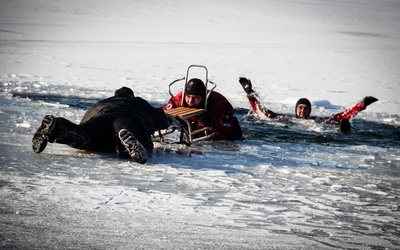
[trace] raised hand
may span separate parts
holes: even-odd
[[[377,101],[378,101],[378,99],[374,97],[370,96],[365,96],[367,97],[364,97],[362,101],[361,101],[363,105],[364,109],[369,105]]]
[[[253,92],[252,87],[252,85],[250,79],[248,79],[244,77],[240,77],[239,80],[239,81],[243,88],[246,93],[249,94]]]

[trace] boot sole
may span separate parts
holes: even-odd
[[[51,132],[54,127],[55,122],[53,121],[55,120],[54,116],[50,115],[46,115],[43,119],[41,124],[40,126],[34,135],[32,141],[32,148],[35,153],[40,153],[46,148],[48,141],[48,136]]]
[[[120,140],[122,144],[128,152],[132,159],[139,163],[143,164],[147,162],[147,152],[143,145],[138,141],[130,131],[126,129],[122,129],[119,133],[118,135]]]

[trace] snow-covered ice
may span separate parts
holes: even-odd
[[[168,1],[154,0],[80,1],[15,0],[0,2],[0,245],[4,249],[144,249],[338,249],[400,249],[399,177],[400,161],[400,100],[400,2],[396,0],[359,0],[341,1],[307,0],[296,1],[262,0]],[[114,90],[126,85],[156,106],[162,106],[169,98],[168,83],[185,75],[186,69],[191,64],[207,65],[211,80],[218,84],[217,90],[231,101],[241,120],[246,139],[240,142],[207,142],[190,147],[158,144],[147,164],[141,165],[110,155],[79,151],[63,145],[49,144],[42,154],[34,154],[31,149],[32,136],[45,114],[51,114],[79,122],[88,106],[101,99],[112,95]],[[349,134],[338,133],[335,127],[297,120],[290,124],[247,119],[248,102],[238,81],[239,76],[248,77],[269,109],[283,113],[293,113],[296,99],[307,96],[313,103],[313,115],[327,116],[345,109],[368,94],[380,99],[356,116],[353,121],[354,131]]]

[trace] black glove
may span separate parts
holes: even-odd
[[[378,101],[378,99],[374,97],[370,96],[365,96],[367,97],[364,97],[362,101],[361,101],[363,105],[364,109],[369,105],[377,101]]]
[[[199,116],[199,118],[198,118],[200,122],[205,126],[203,127],[209,127],[213,126],[214,122],[212,118],[207,114],[202,114],[204,115]]]
[[[245,77],[241,77],[240,76],[239,81],[242,86],[244,90],[247,94],[250,94],[255,91],[252,90],[252,85],[250,79],[244,78]]]

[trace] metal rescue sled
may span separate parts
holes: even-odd
[[[159,132],[157,136],[155,133],[155,137],[159,137],[160,141],[165,142],[164,136],[171,134],[177,131],[180,132],[179,139],[173,143],[177,143],[189,145],[197,142],[212,138],[214,134],[211,127],[204,127],[197,130],[193,130],[190,123],[191,118],[200,116],[206,112],[207,108],[208,100],[212,92],[217,86],[215,83],[208,79],[208,70],[205,66],[199,65],[190,65],[187,69],[186,76],[180,79],[178,79],[169,84],[169,92],[172,98],[174,98],[174,95],[171,90],[172,85],[178,82],[185,80],[185,83],[183,87],[183,94],[181,106],[177,108],[165,111],[167,116],[173,123],[165,130]],[[205,107],[200,109],[196,108],[184,107],[183,104],[185,93],[185,87],[188,81],[194,77],[192,75],[194,70],[204,70],[205,76],[201,77],[196,77],[204,81],[206,94],[205,95],[206,97],[205,103]],[[208,90],[209,84],[214,85]]]

